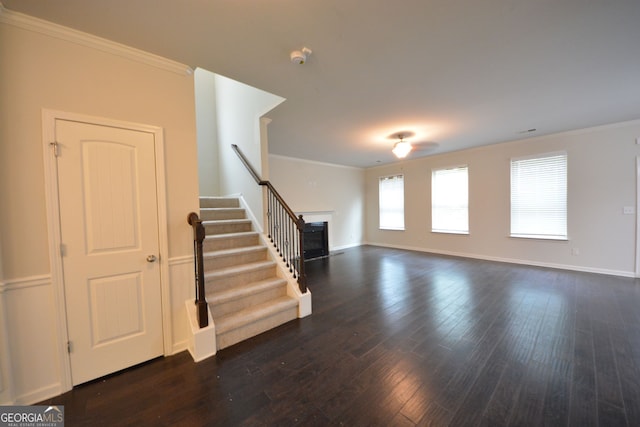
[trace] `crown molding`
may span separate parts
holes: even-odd
[[[362,171],[367,168],[345,165],[337,164],[306,159],[293,157],[283,155],[268,153],[269,157],[285,160],[294,161],[311,164],[330,167]]]
[[[147,52],[67,27],[7,9],[0,1],[0,22],[31,31],[80,45],[149,65],[167,71],[182,75],[193,75],[193,69],[187,65]]]

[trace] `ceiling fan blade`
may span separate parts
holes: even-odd
[[[412,147],[413,147],[413,151],[435,151],[439,146],[440,145],[436,142],[430,141],[422,141],[424,142],[419,142],[411,143]]]

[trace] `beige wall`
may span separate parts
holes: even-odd
[[[359,245],[363,242],[364,228],[363,220],[364,214],[364,169],[327,164],[274,155],[269,155],[270,180],[278,191],[297,214],[302,213],[306,221],[311,222],[316,220],[329,222],[329,243],[331,250]]]
[[[1,26],[0,49],[1,78],[0,131],[0,168],[2,172],[0,195],[3,206],[10,208],[0,210],[5,279],[49,272],[46,244],[46,227],[41,116],[43,108],[51,109],[159,126],[165,129],[165,145],[168,209],[170,256],[188,254],[191,248],[182,224],[197,192],[197,183],[194,102],[192,75],[179,74],[153,68],[148,65],[5,24]]]
[[[215,74],[201,68],[197,68],[194,73],[195,100],[196,104],[195,110],[196,116],[198,155],[199,193],[200,196],[220,196],[219,184],[218,147],[215,76]]]
[[[372,168],[366,170],[366,241],[372,244],[392,246],[482,258],[552,266],[633,276],[635,270],[635,215],[623,215],[623,206],[636,206],[636,156],[640,156],[640,146],[635,143],[640,134],[640,121],[636,121],[499,144],[418,159]],[[564,150],[568,153],[568,241],[549,241],[510,238],[510,158]],[[430,189],[432,168],[467,164],[469,168],[470,205],[469,210],[470,232],[468,236],[431,233]],[[378,230],[378,177],[398,173],[405,174],[405,231]]]
[[[49,263],[42,132],[42,109],[50,109],[156,126],[164,129],[167,212],[169,253],[162,258],[170,264],[172,308],[174,349],[181,347],[183,325],[175,325],[183,319],[184,302],[190,291],[189,276],[181,271],[190,271],[191,231],[186,224],[187,212],[197,209],[198,188],[193,79],[186,66],[179,70],[157,66],[122,55],[76,40],[60,29],[55,30],[53,35],[38,22],[34,24],[19,14],[3,11],[0,21],[0,204],[0,251],[2,255],[0,285],[0,326],[4,325],[0,342],[2,369],[11,360],[8,371],[0,375],[0,402],[31,402],[59,391],[60,379],[57,339],[55,293]]]

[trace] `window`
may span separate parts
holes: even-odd
[[[395,176],[381,177],[379,181],[379,229],[404,230],[404,179],[403,175],[397,175]]]
[[[432,171],[432,231],[447,233],[468,234],[469,230],[468,211],[468,166],[461,166],[452,168],[435,170]]]
[[[511,159],[511,237],[517,237],[550,239],[567,240],[567,153],[554,153],[541,156],[515,159]]]

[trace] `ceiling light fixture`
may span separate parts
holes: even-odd
[[[412,145],[408,142],[403,140],[404,136],[403,134],[399,134],[398,137],[401,140],[394,144],[394,148],[392,150],[393,153],[397,158],[402,159],[406,157],[412,149]]]
[[[296,50],[291,52],[290,56],[291,62],[298,65],[302,65],[306,62],[307,58],[312,52],[311,50],[305,47],[304,47],[300,50]]]

